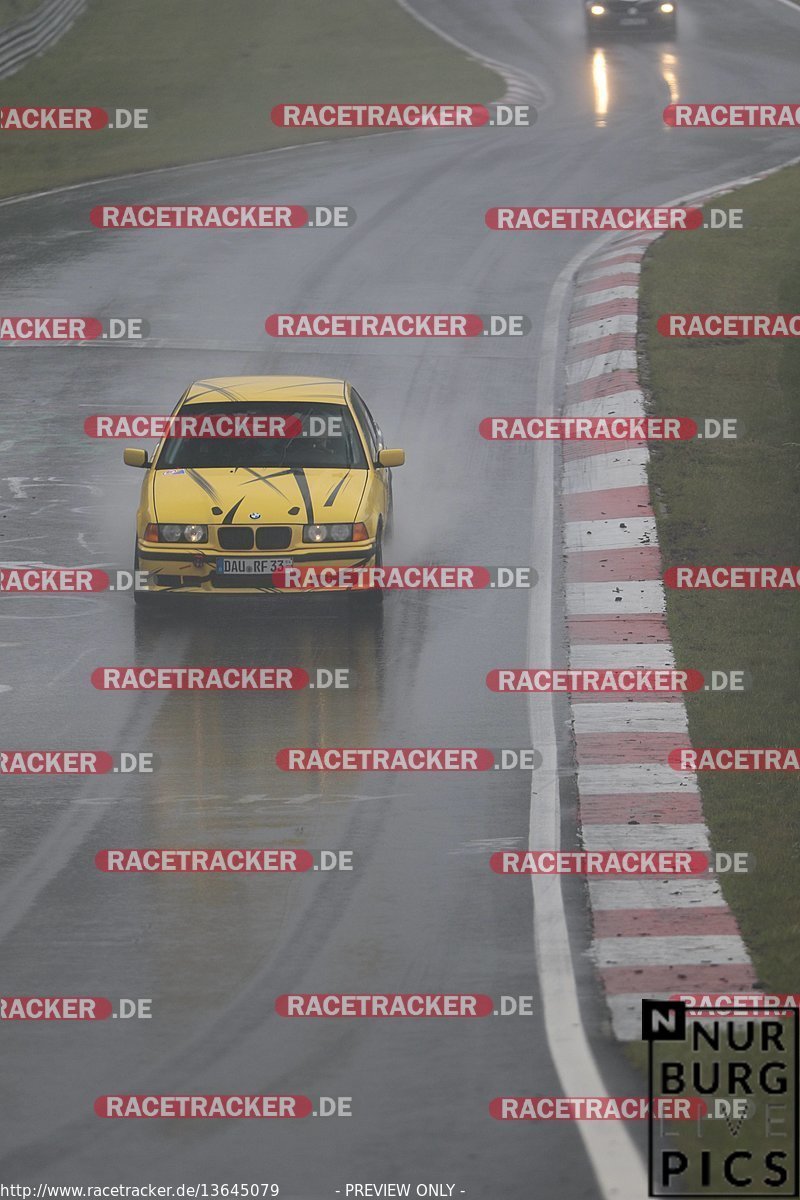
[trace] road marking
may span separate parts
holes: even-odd
[[[568,338],[568,346],[575,346],[617,334],[635,334],[637,329],[637,319],[636,314],[614,314],[598,320],[591,319],[582,323],[576,323],[571,326]]]
[[[613,794],[598,794],[581,797],[580,811],[583,827],[590,825],[629,824],[656,825],[678,823],[684,825],[704,825],[699,792],[663,792],[659,793],[643,792],[629,792],[621,795]]]
[[[573,718],[576,734],[591,734],[596,733],[608,735],[614,732],[626,732],[626,725],[630,724],[639,732],[686,734],[688,723],[685,706],[681,700],[648,703],[628,702],[610,702],[602,705],[573,702]]]
[[[738,931],[734,917],[727,907],[714,906],[708,907],[695,906],[687,908],[672,908],[662,912],[651,909],[617,909],[595,913],[595,930],[598,938],[639,936],[643,933],[654,938],[675,936],[679,933],[686,936],[708,936],[712,935],[737,936]]]
[[[591,764],[607,765],[614,764],[665,764],[678,743],[676,735],[671,731],[645,732],[633,726],[621,729],[617,726],[614,730],[584,734],[576,729],[577,756],[582,767],[587,767]],[[617,804],[625,804],[629,794],[648,798],[651,803],[656,803],[654,796],[645,790],[619,795],[613,791],[599,793],[608,805],[608,797],[615,797]],[[667,788],[671,796],[680,798],[679,789]],[[607,709],[609,705],[595,705],[594,708]],[[648,706],[643,704],[642,709],[646,710]]]
[[[694,792],[698,791],[696,780],[692,772],[675,770],[665,763],[638,762],[634,763],[590,764],[578,769],[579,790],[584,794],[621,795],[625,793]],[[631,834],[647,833],[648,827],[624,826]],[[594,827],[594,836],[598,837],[598,827]]]
[[[592,521],[566,523],[564,529],[566,551],[570,553],[593,550],[604,550],[647,545],[656,543],[656,526],[654,517],[643,516],[619,520],[608,519]]]
[[[602,667],[656,669],[666,669],[675,667],[674,653],[670,642],[641,644],[633,643],[619,645],[615,644],[584,644],[574,647],[570,659],[570,666],[579,669]]]
[[[572,402],[564,406],[565,415],[591,417],[613,417],[618,416],[637,417],[646,415],[643,393],[637,389],[625,388],[601,397],[589,398]]]
[[[638,582],[578,583],[568,585],[566,589],[566,608],[569,616],[606,614],[612,612],[616,614],[658,614],[666,612],[666,603],[663,585],[656,580]]]
[[[594,457],[569,462],[564,465],[564,490],[569,493],[582,492],[601,492],[606,489],[616,489],[640,486],[647,483],[646,467],[649,460],[649,452],[647,447],[635,447],[618,450],[612,454],[603,456],[599,459]]]
[[[661,579],[661,557],[658,545],[638,546],[611,550],[588,550],[568,555],[566,561],[566,578],[569,583],[652,581]]]
[[[613,265],[624,265],[624,275],[641,274],[641,261],[643,257],[643,251],[632,251],[627,254],[621,255],[611,255],[598,260],[597,268],[583,273],[581,278],[585,281],[590,281],[608,276],[613,273],[607,269]]]
[[[624,880],[624,887],[615,879],[589,880],[589,886],[592,910],[646,909],[659,910],[694,906],[703,907],[727,907],[718,880],[710,876],[684,879],[667,879],[631,878]]]
[[[708,936],[680,936],[599,938],[593,944],[593,956],[599,968],[641,965],[645,967],[676,964],[745,964],[749,962],[747,950],[740,936],[715,934]]]
[[[573,307],[576,311],[609,302],[627,299],[638,300],[638,286],[632,285],[624,286],[611,286],[604,290],[599,290],[576,297],[573,303]]]
[[[710,851],[708,833],[704,826],[692,823],[686,824],[631,825],[627,824],[601,825],[587,825],[582,833],[586,850],[606,850],[684,852],[691,850],[706,853]],[[625,890],[629,881],[623,877],[616,880],[618,889]],[[676,882],[680,888],[685,880],[676,877]]]
[[[620,370],[635,370],[637,365],[637,358],[635,350],[629,349],[621,349],[580,359],[567,364],[566,373],[568,385],[576,382],[594,378]]]
[[[531,876],[535,957],[547,1040],[564,1096],[608,1095],[583,1024],[574,971],[561,877]],[[561,815],[558,766],[558,750],[554,706],[529,699],[528,716],[532,742],[542,752],[542,767],[531,776],[528,842],[530,849],[559,849],[561,842]],[[603,1200],[627,1200],[646,1193],[646,1176],[643,1162],[624,1122],[576,1124]],[[604,238],[578,254],[560,273],[551,291],[543,325],[537,381],[537,395],[550,408],[561,394],[562,334],[573,279],[580,266],[608,240]],[[556,481],[554,444],[541,444],[534,480],[532,505],[537,528],[557,531],[555,508]],[[528,661],[553,662],[553,587],[537,589],[537,597],[529,602]],[[550,543],[551,565],[557,550],[553,539]]]
[[[427,17],[423,16],[406,0],[394,0],[412,18],[446,42],[467,54],[482,65],[498,73],[506,81],[507,91],[503,101],[519,102],[528,99],[532,100],[540,111],[548,107],[553,101],[553,94],[548,85],[531,73],[511,66],[511,65],[489,57],[462,42],[442,29]]]
[[[612,879],[588,883],[594,926],[592,953],[604,987],[616,1037],[630,1041],[639,1038],[641,999],[681,991],[747,990],[756,985],[755,973],[737,923],[715,879],[675,880]],[[586,696],[572,703],[583,845],[596,849],[702,849],[711,852],[696,775],[674,772],[660,757],[674,727],[681,741],[689,734],[684,704],[644,694],[629,705],[607,696]],[[621,327],[638,314],[637,268],[623,267],[624,246],[646,247],[656,238],[617,239],[611,252],[601,250],[585,276],[576,276],[576,291],[569,320],[573,328],[572,346],[583,346],[587,358],[577,364],[565,362],[570,411],[622,413],[625,401],[643,405],[635,361],[629,372],[620,361],[619,338],[608,338],[606,321],[616,313]],[[568,579],[601,575],[607,570],[622,575],[635,568],[615,542],[614,519],[653,518],[646,470],[650,454],[646,446],[598,456],[563,455],[562,487]],[[664,620],[665,596],[660,579],[568,583],[566,591],[571,667],[598,664],[594,656],[671,664],[672,650]],[[797,157],[787,164],[673,201],[674,205],[708,201],[800,162]],[[698,909],[713,907],[720,912],[713,929],[699,935]],[[592,527],[612,542],[606,547],[591,543]],[[643,624],[652,613],[656,623]]]

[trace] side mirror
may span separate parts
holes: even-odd
[[[388,468],[399,467],[405,464],[405,451],[402,449],[384,449],[379,451],[377,463],[380,467]]]
[[[129,447],[124,449],[123,456],[124,463],[129,466],[139,468],[144,468],[148,466],[148,456],[147,451],[141,448]]]

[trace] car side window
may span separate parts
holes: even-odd
[[[374,420],[365,403],[358,393],[351,387],[350,395],[352,404],[369,445],[371,460],[376,463],[379,450],[383,448],[383,440],[381,432]]]

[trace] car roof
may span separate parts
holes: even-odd
[[[194,382],[187,391],[183,405],[212,401],[282,403],[289,401],[316,401],[345,405],[346,381],[326,377],[265,375],[261,376],[235,376],[204,379]]]

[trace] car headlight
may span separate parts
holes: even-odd
[[[660,11],[666,14],[670,14],[674,12],[674,3],[662,3],[660,6]]]
[[[204,543],[208,541],[208,529],[207,525],[193,524],[159,523],[161,524],[148,524],[145,534],[144,540],[150,542],[189,543],[193,544]]]
[[[200,543],[208,541],[208,530],[206,525],[191,524],[184,527],[183,532],[185,540],[190,543]]]
[[[603,15],[606,10],[604,5],[600,4],[593,4],[590,9],[591,14],[597,16]]]
[[[359,522],[354,524],[308,524],[303,527],[303,541],[309,543],[362,541],[368,539],[366,526]]]

